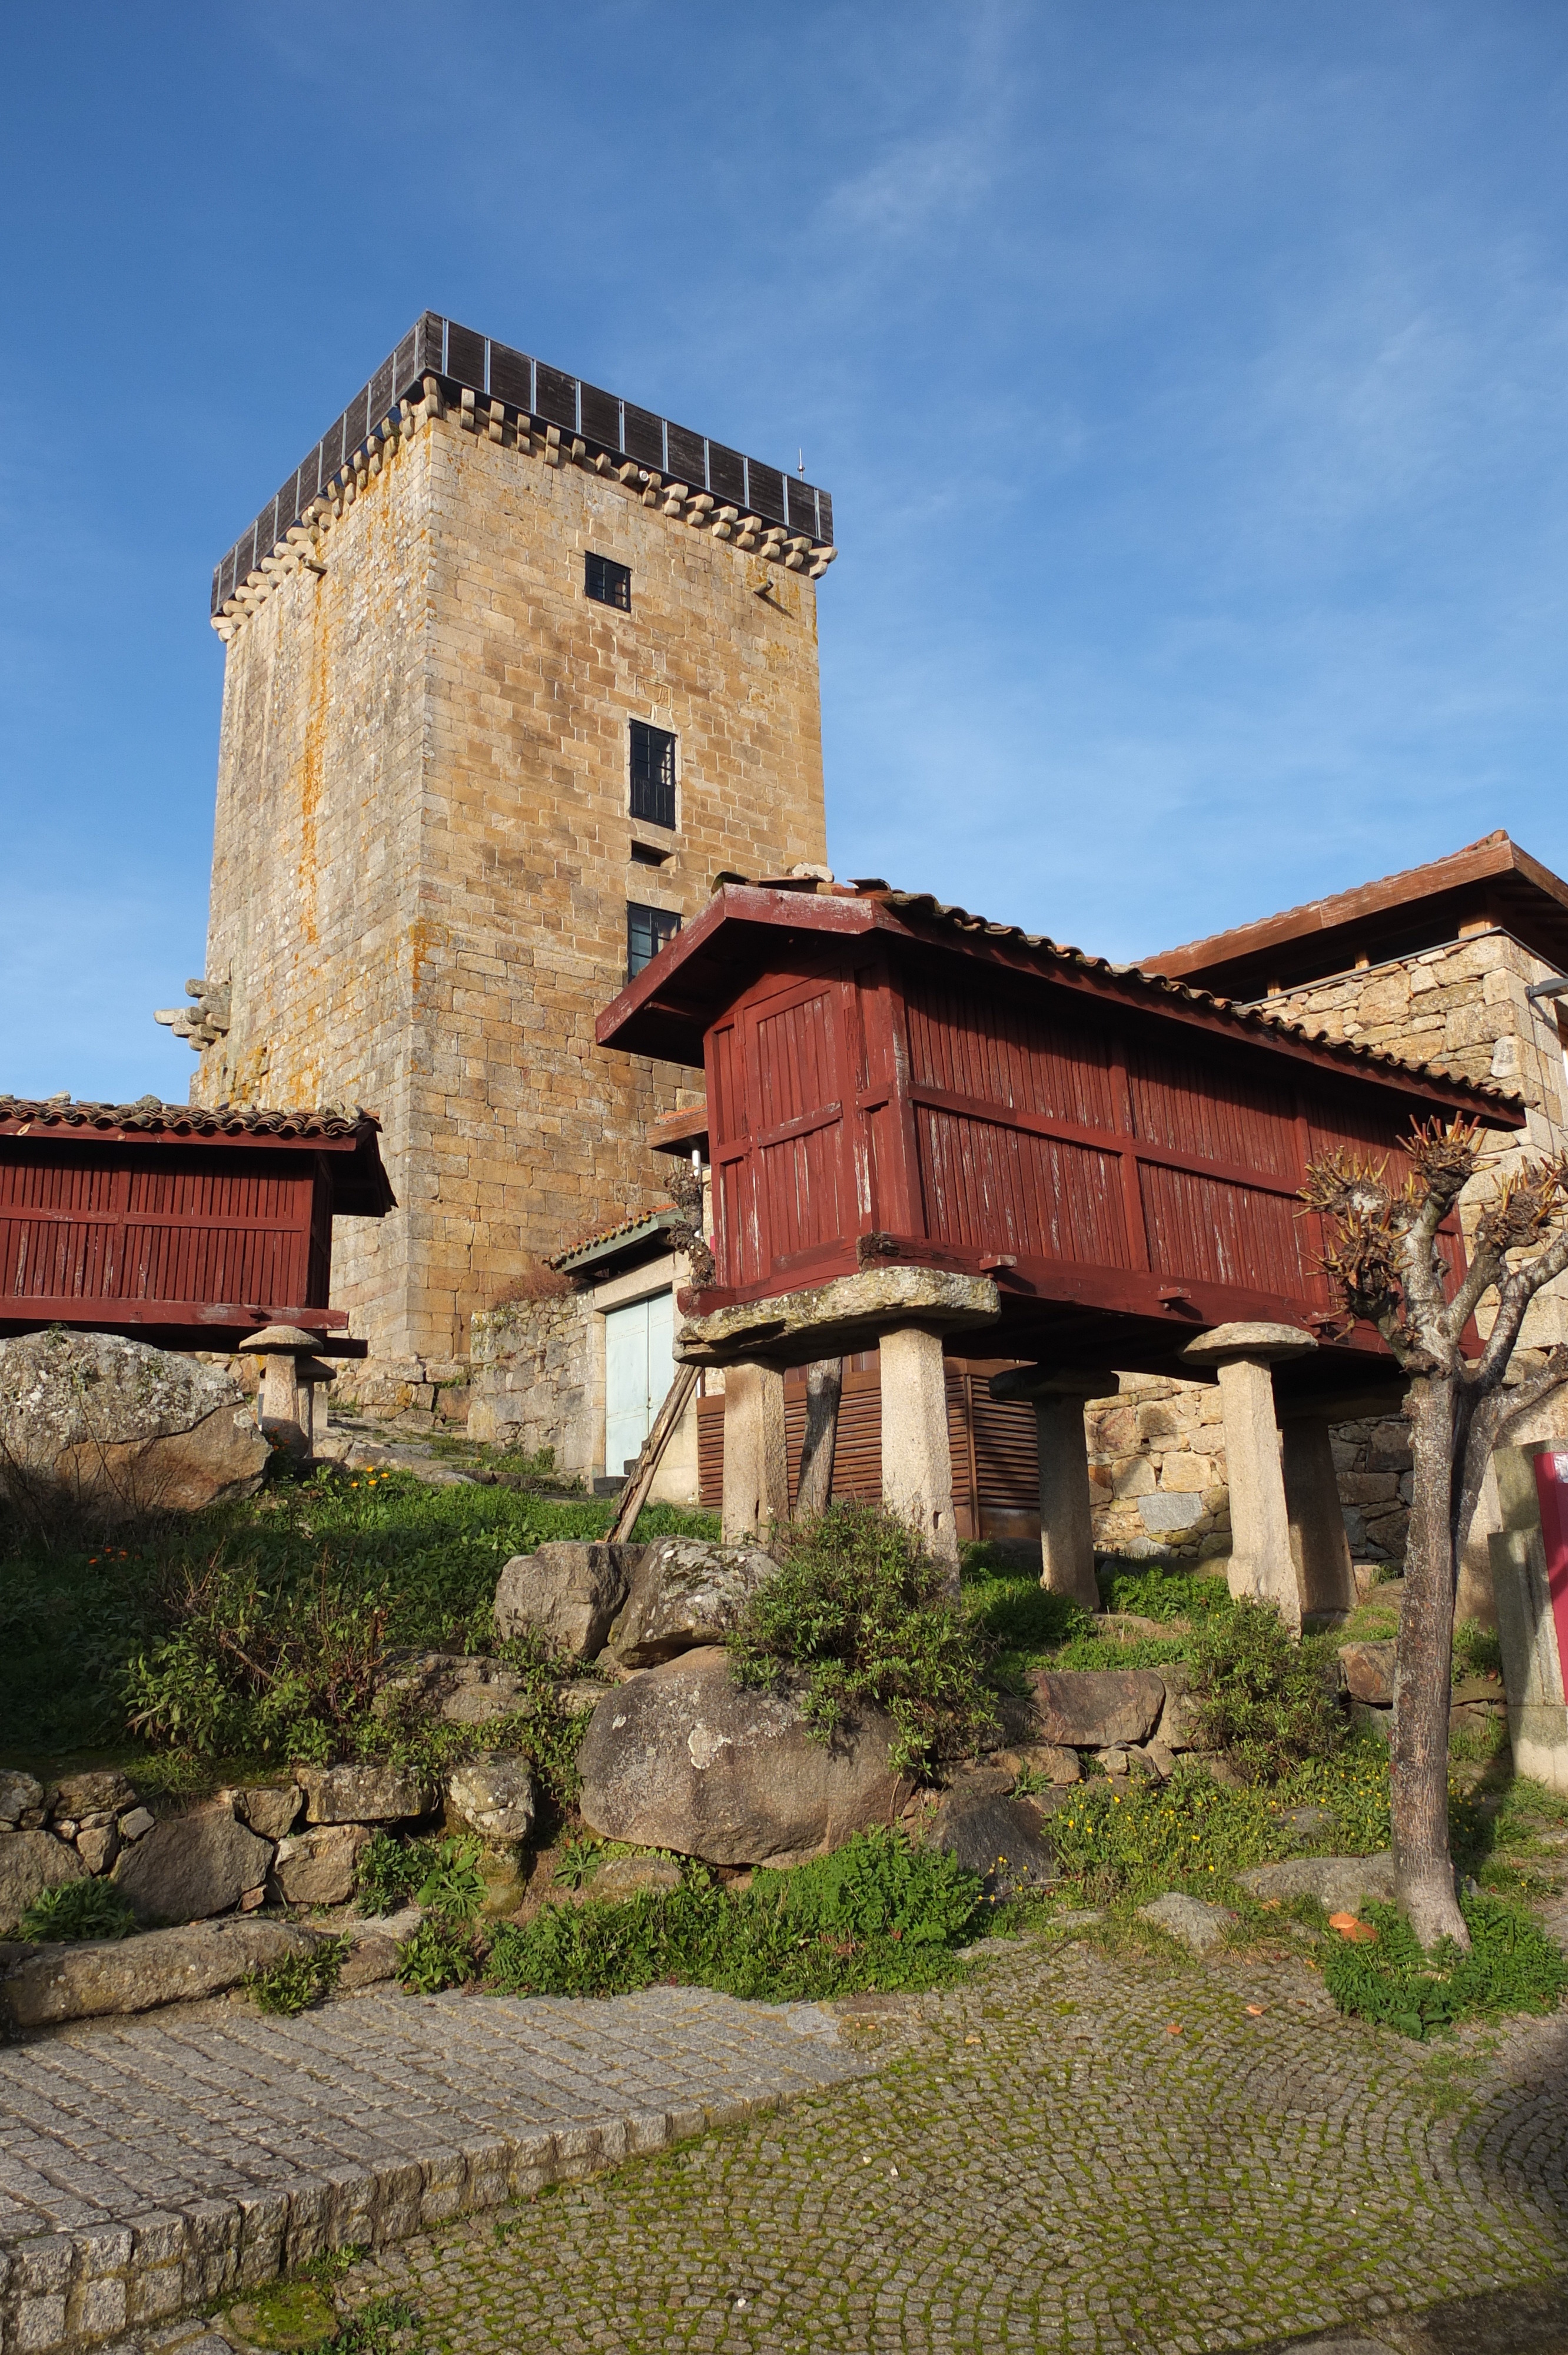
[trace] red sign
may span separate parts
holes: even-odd
[[[1540,1513],[1560,1662],[1563,1666],[1564,1687],[1568,1691],[1568,1451],[1544,1450],[1534,1457]]]

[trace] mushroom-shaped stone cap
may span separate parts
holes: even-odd
[[[320,1343],[320,1336],[294,1327],[278,1325],[266,1327],[240,1341],[238,1348],[242,1351],[264,1354],[282,1354],[314,1353]]]
[[[316,1357],[296,1359],[296,1380],[304,1385],[320,1385],[334,1380],[339,1369],[332,1363]]]
[[[1183,1360],[1197,1367],[1216,1366],[1235,1359],[1250,1359],[1265,1362],[1277,1362],[1313,1353],[1319,1346],[1315,1337],[1299,1327],[1267,1322],[1236,1322],[1217,1327],[1187,1345],[1180,1353]]]

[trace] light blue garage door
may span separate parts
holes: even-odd
[[[639,1453],[669,1389],[673,1372],[673,1293],[667,1289],[646,1299],[609,1312],[606,1318],[607,1395],[606,1474],[616,1477]]]

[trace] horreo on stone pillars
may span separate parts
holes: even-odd
[[[1299,1634],[1303,1608],[1294,1558],[1272,1372],[1275,1364],[1311,1354],[1319,1344],[1298,1327],[1271,1323],[1235,1323],[1216,1327],[1189,1344],[1181,1355],[1194,1367],[1217,1369],[1222,1396],[1233,1540],[1228,1576],[1231,1593],[1275,1603],[1287,1627]]]
[[[873,1266],[800,1291],[735,1305],[687,1321],[677,1336],[677,1359],[726,1369],[724,1532],[726,1540],[758,1534],[764,1512],[774,1526],[789,1516],[781,1369],[876,1347],[881,1359],[883,1497],[885,1507],[916,1529],[958,1588],[959,1553],[946,1407],[943,1335],[994,1324],[1001,1309],[993,1281],[913,1265]]]
[[[1036,1366],[1009,1369],[991,1378],[991,1396],[1000,1400],[1028,1399],[1034,1406],[1038,1455],[1042,1564],[1041,1583],[1049,1590],[1067,1596],[1091,1614],[1100,1609],[1095,1570],[1090,1488],[1084,1420],[1086,1401],[1117,1395],[1117,1374],[1106,1369],[1059,1369]]]

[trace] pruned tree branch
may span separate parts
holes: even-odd
[[[1544,1251],[1506,1277],[1499,1288],[1499,1312],[1477,1368],[1478,1386],[1490,1390],[1499,1381],[1510,1357],[1530,1303],[1545,1284],[1568,1270],[1568,1228],[1563,1229]]]

